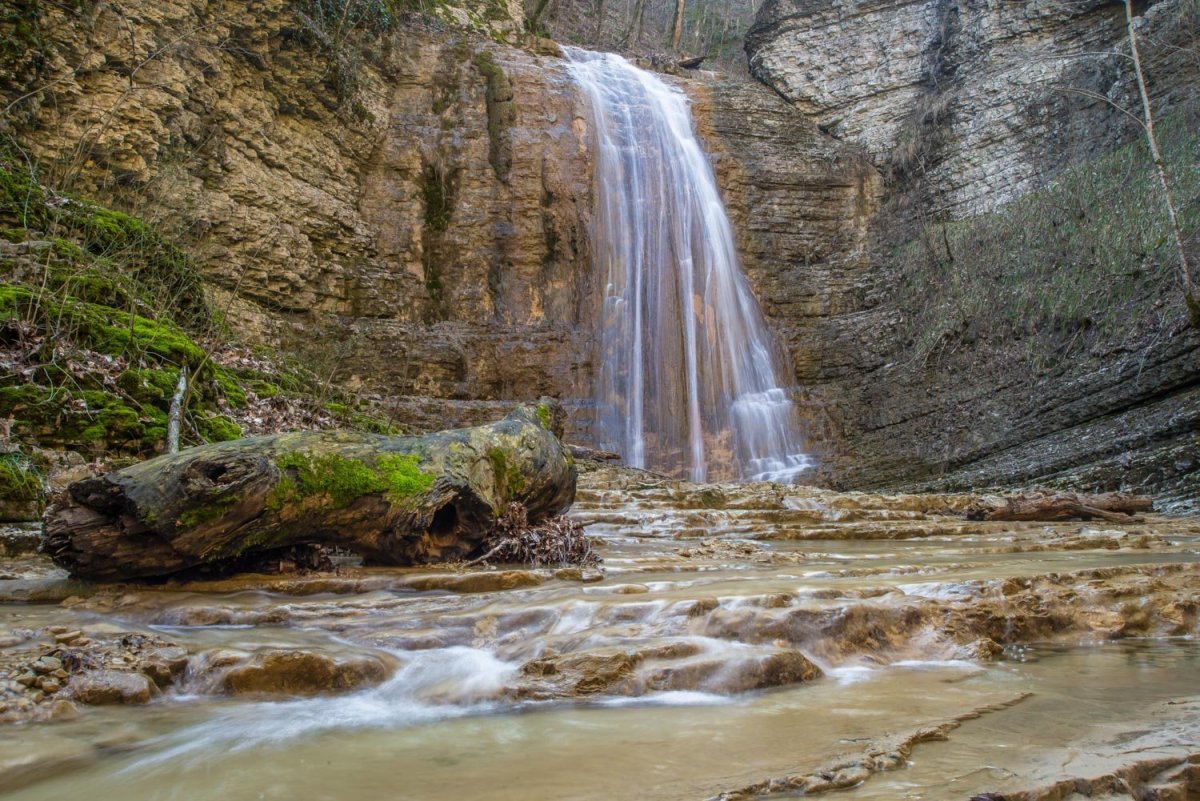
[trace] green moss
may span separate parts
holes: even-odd
[[[402,504],[428,490],[437,478],[420,468],[420,457],[416,455],[384,454],[377,459],[373,468],[360,461],[333,454],[325,455],[311,455],[292,453],[279,457],[274,463],[284,473],[268,499],[268,507],[276,511],[314,496],[326,496],[332,508],[340,508],[348,505],[361,496],[374,493],[384,493],[389,503]]]
[[[429,490],[433,485],[436,479],[434,475],[422,471],[420,467],[420,457],[416,455],[385,454],[377,460],[376,465],[387,487],[387,498],[391,503],[402,504],[413,497]]]
[[[178,369],[135,368],[126,369],[117,379],[117,384],[130,398],[139,403],[150,405],[163,405],[168,404],[175,391],[179,375]]]
[[[277,396],[283,392],[281,387],[268,381],[254,380],[245,381],[245,386],[256,395],[259,399],[268,399]]]
[[[218,414],[210,416],[197,416],[195,420],[197,428],[201,436],[208,442],[228,441],[240,438],[243,434],[240,426],[229,417]]]
[[[177,520],[177,527],[188,529],[219,518],[237,503],[236,498],[221,498],[209,504],[192,508],[182,513]]]
[[[70,299],[46,297],[20,285],[0,285],[0,319],[18,318],[39,320],[55,337],[70,339],[80,345],[109,355],[150,356],[178,365],[186,364],[194,370],[207,362],[205,351],[184,332],[170,324],[153,320],[106,306]]]
[[[27,237],[27,230],[23,228],[0,228],[0,238],[12,243],[19,243],[24,241]]]
[[[512,166],[512,149],[509,132],[516,121],[516,110],[513,100],[513,90],[509,78],[487,50],[481,50],[473,57],[473,63],[486,81],[485,101],[488,118],[489,146],[489,161],[497,177],[506,183]]]
[[[46,492],[42,474],[28,458],[19,453],[0,454],[0,499],[21,502],[41,500]]]
[[[99,267],[119,265],[118,274],[131,283],[132,291],[125,292],[149,303],[149,307],[163,311],[180,322],[196,328],[207,328],[212,320],[199,275],[185,253],[144,222],[131,215],[84,200],[53,193],[41,185],[34,171],[10,140],[0,140],[0,221],[34,233],[55,243],[59,257],[76,263],[93,262]]]
[[[236,377],[222,368],[216,368],[214,372],[217,385],[226,401],[234,408],[244,408],[248,403],[248,398],[245,391]]]
[[[488,458],[492,465],[495,478],[503,493],[510,496],[523,491],[526,485],[525,479],[516,465],[510,465],[507,460],[506,452],[501,447],[491,447],[488,452]]]
[[[36,384],[0,387],[0,417],[13,419],[13,433],[24,440],[36,441],[52,447],[81,447],[98,452],[104,450],[144,453],[157,449],[166,436],[167,415],[164,411],[151,407],[134,407],[126,397],[104,390],[83,390],[48,387]]]
[[[352,411],[344,421],[354,430],[393,436],[403,435],[409,433],[402,427],[391,422],[372,415],[356,411]]]
[[[549,406],[543,403],[539,403],[536,408],[537,417],[543,428],[550,431],[552,427],[552,414]]]
[[[326,495],[332,508],[343,508],[362,495],[384,491],[388,488],[383,478],[368,466],[359,461],[334,454],[322,455],[311,455],[293,453],[280,456],[275,462],[276,466],[287,473],[273,491],[268,505],[276,510],[289,503],[295,503],[312,496]]]

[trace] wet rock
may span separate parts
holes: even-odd
[[[956,651],[956,658],[983,661],[987,661],[1000,658],[1004,652],[1003,646],[989,638],[982,638],[970,643],[959,647]]]
[[[209,606],[185,606],[168,609],[156,616],[155,622],[162,625],[192,627],[230,625],[257,625],[282,623],[287,619],[284,611],[279,609],[261,610],[248,610]]]
[[[405,582],[409,587],[419,590],[442,590],[461,593],[477,593],[501,591],[536,586],[547,581],[547,576],[536,571],[507,570],[505,571],[480,571],[460,575],[452,574],[413,577]]]
[[[62,669],[63,664],[61,659],[51,656],[44,656],[37,659],[32,665],[32,669],[39,674],[47,674]]]
[[[822,671],[799,651],[784,651],[763,656],[704,659],[689,661],[679,665],[671,665],[654,668],[644,678],[644,689],[657,691],[676,690],[701,690],[720,693],[738,693],[784,686],[812,680],[823,675]]]
[[[158,692],[158,687],[146,676],[138,673],[110,670],[98,670],[86,672],[72,678],[69,685],[71,698],[80,703],[88,705],[138,705],[148,703]]]
[[[518,690],[518,696],[543,697],[587,695],[606,691],[622,680],[630,678],[641,660],[640,656],[631,650],[613,648],[596,650],[534,660],[522,666],[522,672],[526,677],[551,678],[551,682],[528,685]]]
[[[163,688],[172,685],[187,667],[189,660],[188,652],[180,646],[165,646],[149,649],[143,654],[139,666],[141,672],[151,679],[158,687]]]
[[[381,683],[389,676],[389,670],[382,660],[376,657],[363,655],[337,660],[326,655],[311,652],[275,650],[260,655],[254,663],[233,668],[225,674],[222,683],[225,692],[236,695],[253,694],[310,695],[356,690]]]

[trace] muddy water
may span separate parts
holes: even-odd
[[[82,707],[73,719],[0,728],[0,745],[10,766],[7,798],[178,799],[343,799],[367,795],[407,799],[742,798],[760,793],[849,787],[850,797],[939,799],[1039,787],[1065,776],[1097,776],[1153,755],[1169,760],[1200,750],[1200,647],[1195,639],[1200,591],[1200,526],[1156,517],[1132,524],[982,524],[947,513],[964,500],[849,496],[765,487],[713,489],[602,472],[586,478],[577,513],[602,544],[604,574],[545,571],[408,571],[346,568],[339,575],[292,579],[248,578],[162,587],[60,588],[66,602],[0,605],[0,631],[38,633],[53,625],[80,629],[94,640],[134,632],[179,644],[189,652],[188,667],[160,697],[140,707]],[[340,660],[371,659],[387,665],[387,679],[375,687],[314,697],[228,695],[228,673],[269,650],[301,651]],[[10,595],[53,596],[57,576],[5,582]]]

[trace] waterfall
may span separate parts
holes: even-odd
[[[757,303],[741,273],[730,224],[710,164],[696,136],[685,94],[616,55],[566,48],[570,71],[590,105],[595,152],[595,207],[592,242],[601,289],[595,393],[597,441],[600,447],[620,452],[631,465],[687,476],[696,481],[716,478],[791,481],[812,463],[802,450],[796,411],[780,380],[781,363]]]

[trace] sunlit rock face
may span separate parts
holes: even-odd
[[[924,175],[932,207],[939,213],[964,216],[999,206],[1041,185],[1067,164],[1101,153],[1137,132],[1112,104],[1136,110],[1139,104],[1130,71],[1110,55],[1125,46],[1124,5],[1103,0],[1070,0],[1063,2],[913,0],[766,0],[746,41],[752,73],[805,111],[833,136],[863,146],[878,163]],[[1140,36],[1166,42],[1181,35],[1182,5],[1166,0],[1156,3],[1136,3]],[[1145,64],[1151,78],[1163,78],[1154,89],[1163,102],[1180,98],[1181,53],[1167,47]]]
[[[328,55],[305,40],[305,23],[286,2],[248,8],[192,0],[171,5],[135,4],[124,17],[105,6],[83,15],[48,6],[41,24],[50,57],[40,82],[51,84],[44,99],[14,115],[39,159],[71,171],[76,190],[130,205],[182,238],[210,278],[219,306],[239,335],[297,351],[314,370],[351,389],[381,395],[396,406],[396,420],[430,428],[471,424],[501,417],[516,399],[556,395],[572,410],[571,439],[590,440],[585,406],[593,385],[595,284],[591,240],[593,166],[590,116],[562,59],[504,45],[474,34],[405,26],[368,43],[353,65],[354,92],[339,91]],[[795,294],[818,291],[789,265],[815,264],[840,250],[844,232],[863,228],[861,209],[842,200],[847,168],[832,155],[841,152],[766,88],[712,80],[679,80],[691,97],[705,151],[715,164],[749,281],[798,363],[813,363],[814,342],[783,316]],[[130,34],[140,59],[149,57],[129,82]]]
[[[596,436],[601,447],[622,452],[631,465],[685,473],[697,481],[715,475],[791,482],[811,465],[802,448],[795,408],[788,394],[785,364],[741,271],[732,230],[711,166],[696,134],[686,94],[618,56],[570,48],[571,72],[587,99],[594,133],[596,199],[592,232],[600,288],[596,325],[599,344],[595,378]]]

